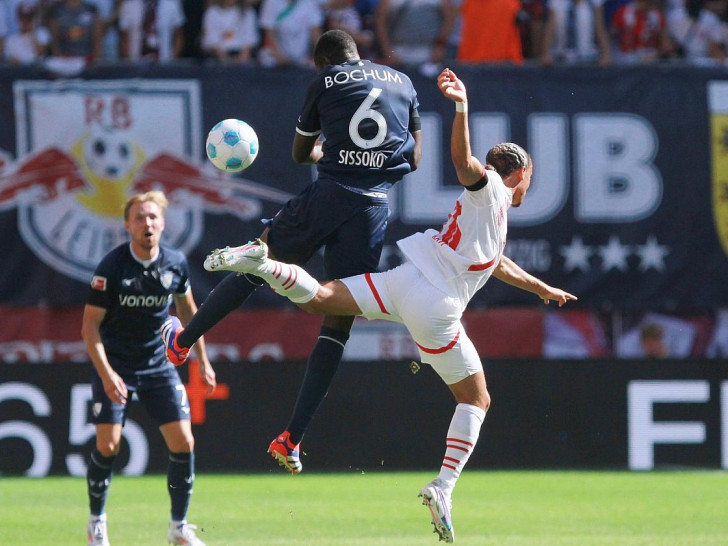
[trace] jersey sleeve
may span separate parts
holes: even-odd
[[[474,186],[481,186],[476,190],[471,190],[473,186],[465,188],[464,194],[465,198],[472,202],[473,205],[477,207],[488,207],[495,199],[494,191],[497,183],[503,184],[498,174],[494,171],[488,169],[484,169],[483,179]]]
[[[319,85],[320,80],[317,79],[309,88],[297,123],[296,130],[299,134],[306,136],[318,136],[321,132],[321,127],[318,109]]]
[[[410,133],[421,130],[421,121],[418,109],[419,105],[418,99],[416,91],[410,80],[411,91],[410,106],[409,111],[410,117],[408,129]]]
[[[190,277],[189,272],[189,267],[187,259],[183,257],[179,264],[180,270],[180,277],[179,284],[175,293],[181,296],[186,295],[191,289]]]
[[[117,279],[117,267],[115,267],[114,261],[108,256],[100,262],[95,271],[90,284],[90,290],[87,300],[87,304],[107,309],[111,307],[116,293]]]

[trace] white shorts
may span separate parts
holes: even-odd
[[[461,302],[456,298],[449,297],[429,282],[412,263],[406,263],[396,268],[380,273],[369,273],[340,280],[347,286],[362,312],[362,316],[370,320],[379,319],[404,323],[418,348],[422,362],[430,364],[446,384],[454,384],[482,370],[482,364],[475,348],[465,331],[461,322],[463,310]]]

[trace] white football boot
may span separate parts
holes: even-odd
[[[90,515],[87,527],[87,546],[110,546],[110,543],[108,539],[106,520],[105,514],[101,516]]]
[[[418,496],[422,498],[422,504],[428,507],[431,514],[432,522],[434,526],[434,532],[439,535],[439,540],[448,543],[453,543],[455,534],[451,516],[451,508],[452,506],[450,497],[445,495],[442,490],[437,479],[422,488]]]
[[[195,532],[196,526],[183,521],[184,522],[171,522],[167,532],[167,537],[168,543],[174,545],[197,546],[206,546],[204,542],[197,537]]]
[[[222,249],[215,249],[207,256],[204,262],[204,268],[208,271],[219,271],[224,270],[245,273],[253,272],[253,270],[267,259],[268,251],[267,245],[259,238],[244,245],[237,247],[226,247]]]

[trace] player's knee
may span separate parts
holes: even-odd
[[[190,436],[181,439],[172,446],[168,446],[171,451],[177,453],[190,453],[194,451],[195,445],[194,437]]]
[[[118,443],[112,440],[108,440],[97,439],[96,446],[99,453],[104,457],[110,457],[115,456],[118,454],[120,447],[120,442]]]
[[[491,403],[491,398],[489,392],[485,389],[481,397],[479,407],[485,411],[487,412],[489,410]]]

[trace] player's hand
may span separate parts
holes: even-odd
[[[551,300],[557,301],[560,308],[569,301],[575,301],[579,299],[571,294],[560,289],[555,288],[547,286],[545,290],[541,294],[540,292],[539,296],[547,306]]]
[[[437,79],[438,86],[444,96],[455,102],[467,102],[467,92],[465,86],[452,70],[445,68],[440,74]]]
[[[106,395],[114,402],[118,404],[127,404],[128,392],[127,387],[122,378],[117,373],[112,371],[108,377],[102,380]]]
[[[215,390],[216,386],[216,374],[209,361],[205,360],[203,363],[202,358],[199,362],[199,372],[203,382],[208,388],[207,390],[207,394],[211,394]]]

